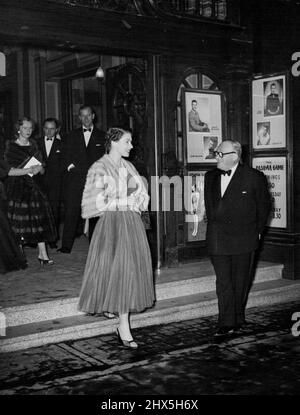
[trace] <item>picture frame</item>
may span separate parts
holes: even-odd
[[[186,232],[186,238],[187,242],[195,242],[204,241],[206,238],[206,230],[207,226],[205,213],[204,196],[204,177],[207,170],[193,170],[187,172],[185,183],[185,204],[184,202],[186,212],[185,216]]]
[[[216,162],[214,151],[222,141],[223,130],[222,107],[223,94],[219,91],[211,91],[183,88],[182,93],[182,103],[183,137],[185,145],[185,156],[187,164],[195,164],[200,163],[211,164]]]
[[[285,73],[281,73],[262,77],[257,77],[252,80],[251,90],[252,104],[252,120],[251,124],[252,134],[252,149],[255,151],[277,149],[285,149],[287,146],[287,113],[288,109],[287,102],[287,77]]]
[[[288,176],[288,164],[286,156],[264,156],[262,157],[254,157],[252,160],[252,167],[261,171],[266,175],[269,187],[269,189],[272,201],[272,208],[267,225],[272,228],[287,229],[288,225],[288,190],[287,186]]]

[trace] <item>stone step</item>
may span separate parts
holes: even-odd
[[[215,290],[215,275],[209,261],[202,261],[204,262],[182,265],[175,269],[171,268],[165,270],[156,277],[156,295],[157,301],[166,300],[199,293],[203,293]],[[77,311],[78,297],[66,298],[44,302],[12,307],[2,308],[1,311],[6,317],[6,326],[10,327],[63,318],[82,315],[83,313]],[[257,268],[254,283],[267,281],[281,279],[283,266],[284,265],[265,262],[260,262]]]
[[[97,336],[115,331],[118,320],[114,319],[97,318],[83,315],[70,316],[54,320],[49,320],[16,326],[7,328],[6,336],[0,340],[0,353],[8,352],[41,346],[47,344]],[[158,301],[154,307],[142,313],[132,315],[131,322],[132,328],[142,327],[159,324],[196,318],[203,316],[213,315],[217,313],[217,300],[215,290],[206,292],[166,299]],[[248,301],[247,308],[258,306],[271,304],[299,299],[300,280],[295,281],[278,279],[255,283],[253,286]]]

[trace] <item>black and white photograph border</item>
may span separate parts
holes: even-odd
[[[19,412],[127,413],[176,411],[209,412],[227,407],[230,411],[257,410],[259,397],[270,409],[287,410],[300,392],[300,252],[299,141],[300,63],[300,4],[298,0],[249,1],[215,0],[164,1],[152,0],[39,0],[0,0],[0,403],[2,411]],[[128,153],[125,161],[151,184],[162,177],[170,181],[170,211],[161,210],[166,191],[149,186],[150,206],[137,221],[142,239],[150,244],[136,261],[143,265],[145,251],[151,256],[155,302],[144,310],[129,310],[132,339],[121,336],[117,314],[79,311],[78,306],[90,245],[102,226],[101,219],[80,218],[83,187],[91,167],[97,170],[99,158],[113,147]],[[205,201],[191,198],[191,212],[175,210],[173,178],[195,175],[213,171],[217,166],[217,159],[209,156],[226,138],[241,142],[243,163],[255,167],[271,165],[269,184],[274,186],[272,197],[277,199],[272,223],[261,234],[246,305],[246,324],[216,335],[219,308],[215,274],[206,246],[206,218],[202,208]],[[12,208],[16,203],[24,218],[23,202],[35,207],[38,220],[47,212],[53,238],[27,241],[17,235]],[[281,107],[275,115],[265,112],[266,100],[275,81]],[[188,115],[193,99],[197,101],[201,130],[190,131]],[[63,245],[63,230],[67,219],[74,228],[73,246]],[[116,131],[109,140],[106,135],[112,126],[126,135],[126,148],[121,150]],[[258,131],[267,126],[270,140],[258,145]],[[20,146],[28,158],[11,162]],[[247,205],[249,188],[241,187],[240,196]],[[76,209],[66,216],[66,207],[71,197]],[[192,206],[194,202],[203,226],[200,231]],[[39,161],[33,166],[25,165],[32,157]],[[272,166],[284,165],[281,175]],[[36,207],[44,200],[43,212]],[[259,92],[252,94],[255,81]]]

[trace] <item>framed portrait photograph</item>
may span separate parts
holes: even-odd
[[[282,148],[286,148],[286,125],[287,121],[286,92],[286,75],[284,74],[257,78],[252,81],[252,148],[255,150]]]
[[[272,157],[254,157],[252,161],[252,166],[265,174],[267,178],[272,202],[272,210],[268,222],[268,226],[275,228],[280,228],[284,229],[287,228],[287,160],[285,156],[276,156]]]
[[[204,178],[206,171],[189,171],[185,181],[185,209],[186,211],[185,220],[187,231],[187,241],[190,242],[197,241],[201,241],[205,240],[206,236],[205,206],[204,203]]]
[[[264,100],[264,116],[267,117],[282,115],[284,114],[284,88],[283,84],[284,80],[283,78],[273,78],[275,79],[265,81],[263,82]]]
[[[222,141],[222,93],[217,91],[205,91],[194,89],[183,89],[183,103],[182,107],[183,111],[182,117],[183,121],[183,134],[186,152],[186,159],[187,163],[216,163],[214,152],[217,147]]]

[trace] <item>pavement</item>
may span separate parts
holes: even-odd
[[[88,251],[88,240],[84,235],[75,240],[71,254],[65,254],[59,253],[54,249],[49,249],[48,253],[50,258],[54,260],[54,265],[41,268],[38,261],[38,249],[26,246],[25,253],[28,264],[28,269],[11,272],[0,276],[0,303],[2,307],[11,307],[55,300],[63,298],[68,298],[77,297],[80,290],[84,268]]]
[[[126,349],[118,344],[116,335],[112,333],[89,338],[68,341],[7,353],[0,355],[0,405],[8,397],[20,398],[36,396],[72,396],[99,397],[98,405],[113,396],[118,398],[123,397],[173,396],[268,395],[298,395],[300,391],[300,327],[296,320],[300,318],[300,300],[246,309],[248,325],[240,332],[216,342],[213,337],[218,316],[209,316],[183,321],[137,328],[133,329],[133,334],[140,347],[136,350]],[[11,307],[78,296],[88,248],[88,240],[83,236],[76,240],[71,254],[60,254],[53,250],[48,251],[56,265],[40,269],[37,259],[37,249],[26,247],[29,268],[0,276],[0,299],[2,307]],[[166,274],[170,273],[169,278],[177,278],[173,270],[166,270]],[[194,276],[195,270],[188,267],[184,270]],[[181,269],[176,271],[181,279]],[[166,278],[163,273],[158,279]]]
[[[218,342],[214,340],[213,334],[216,326],[217,316],[211,316],[161,325],[138,328],[133,330],[133,335],[140,347],[136,350],[127,349],[118,344],[116,334],[109,334],[91,338],[64,342],[26,350],[7,353],[0,356],[0,395],[26,396],[39,395],[73,395],[98,396],[97,407],[111,397],[137,396],[146,398],[155,395],[165,396],[172,395],[184,396],[225,395],[300,395],[300,323],[300,301],[290,302],[248,309],[246,316],[248,323],[243,330]]]

